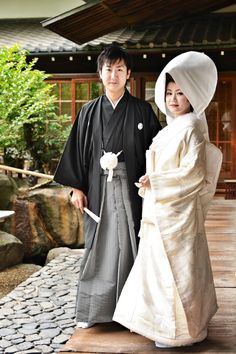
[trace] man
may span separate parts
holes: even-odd
[[[145,152],[151,143],[153,138],[161,128],[150,104],[130,95],[126,88],[126,83],[130,76],[131,70],[131,62],[128,53],[118,46],[113,45],[104,49],[98,58],[98,70],[106,94],[85,104],[79,112],[66,145],[54,177],[55,181],[73,188],[72,203],[83,212],[85,206],[102,218],[98,224],[88,215],[84,213],[85,239],[85,253],[81,266],[76,309],[76,318],[78,322],[78,327],[87,328],[96,323],[110,322],[120,293],[135,259],[137,250],[137,236],[140,225],[142,203],[134,184],[145,172]],[[113,178],[108,177],[108,170],[101,168],[100,159],[106,152],[108,157],[113,153],[114,161],[118,160],[117,166],[113,165]]]

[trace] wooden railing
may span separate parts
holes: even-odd
[[[21,174],[34,176],[40,178],[45,178],[51,180],[53,180],[54,175],[50,175],[34,171],[27,170],[13,167],[5,165],[0,164],[0,170],[9,171],[9,172]]]

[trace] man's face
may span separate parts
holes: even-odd
[[[99,74],[104,86],[107,93],[114,94],[122,94],[124,90],[126,83],[130,76],[130,70],[127,70],[127,68],[125,64],[123,59],[121,60],[117,60],[115,63],[111,64],[107,62],[103,65],[102,69]]]

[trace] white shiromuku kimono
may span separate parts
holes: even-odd
[[[138,191],[144,197],[143,204],[143,210],[140,233],[140,241],[138,253],[136,260],[120,296],[113,319],[133,331],[164,345],[177,346],[189,345],[203,340],[207,335],[207,324],[218,309],[204,225],[207,210],[215,190],[221,164],[222,154],[216,147],[209,143],[207,136],[206,121],[203,116],[199,117],[195,111],[173,119],[169,118],[168,125],[158,133],[146,154],[147,168],[151,187]],[[178,85],[174,71],[170,70],[170,74]],[[194,107],[189,96],[185,91],[186,96]]]

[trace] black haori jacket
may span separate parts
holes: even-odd
[[[100,159],[102,155],[102,126],[101,122],[102,100],[103,95],[84,105],[79,112],[73,126],[54,176],[54,180],[60,184],[82,190],[88,198],[88,208],[98,216],[100,213],[101,198],[100,191],[100,176],[102,172],[100,164]],[[142,201],[138,194],[137,188],[134,184],[145,172],[145,153],[151,143],[153,138],[161,128],[161,126],[149,103],[132,96],[126,90],[127,102],[127,107],[124,121],[123,132],[123,150],[127,172],[129,192],[131,203],[136,235],[137,235],[139,230],[141,217]],[[97,224],[93,219],[85,215],[85,248],[91,248],[95,233]]]

